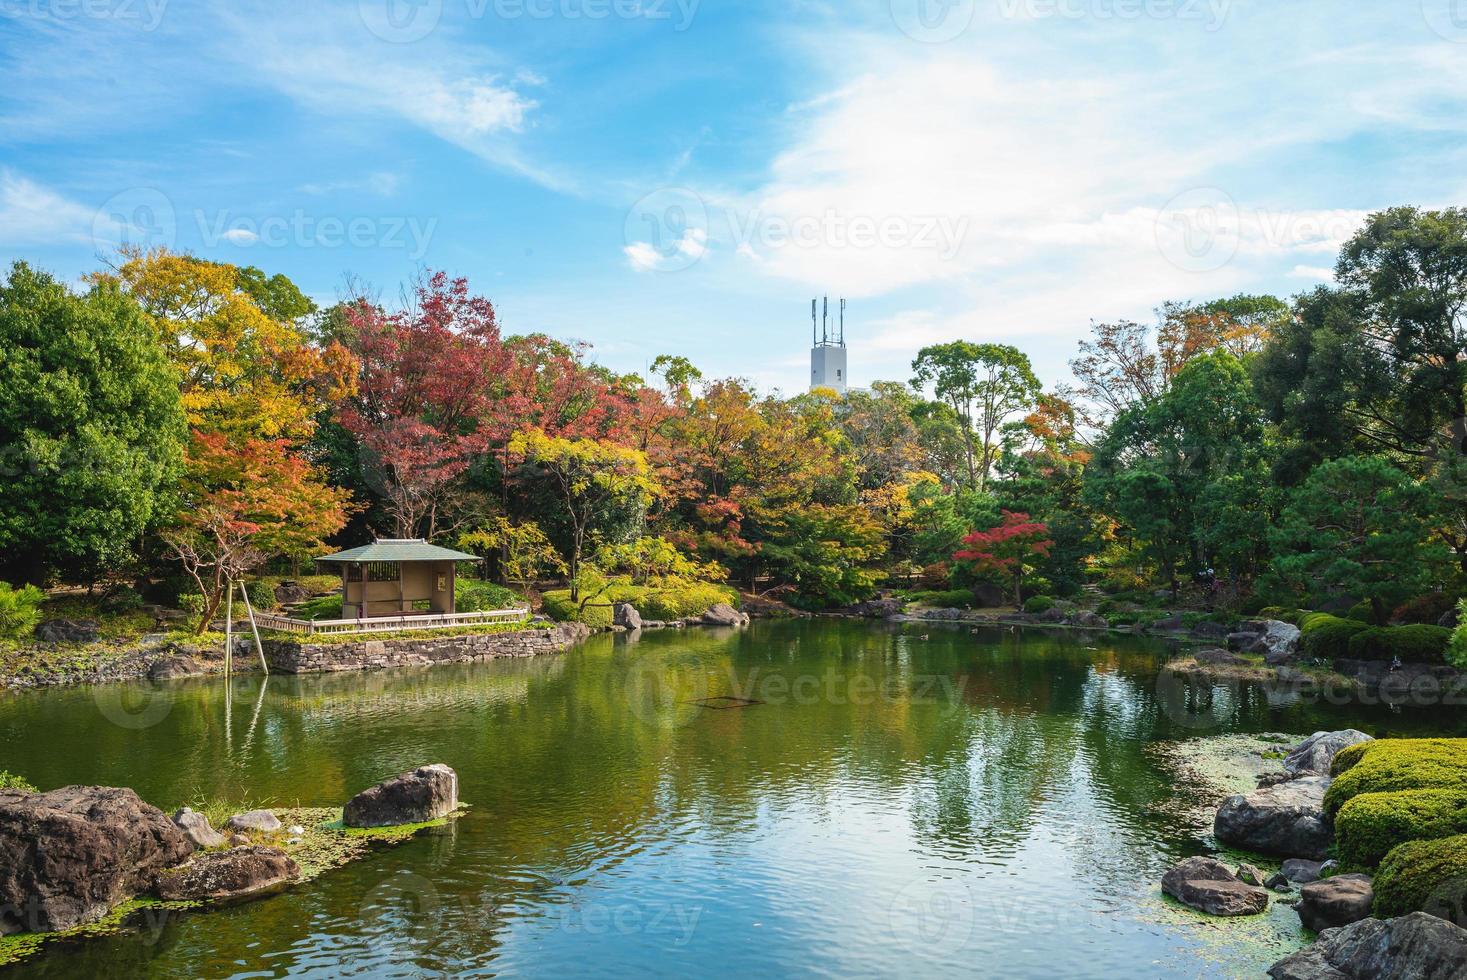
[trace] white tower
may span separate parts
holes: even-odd
[[[848,386],[847,355],[843,328],[845,300],[840,300],[839,326],[834,332],[829,328],[828,297],[824,301],[823,317],[818,300],[812,300],[811,390],[822,387],[833,389],[842,395],[846,394]]]

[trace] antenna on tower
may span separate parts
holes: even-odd
[[[822,346],[827,345],[829,341],[829,311],[828,296],[823,297],[822,321],[821,340]]]
[[[812,298],[812,347],[817,345],[818,308],[817,305],[819,300]]]
[[[845,347],[844,336],[844,315],[846,307],[846,301],[844,297],[839,300],[840,313],[839,322],[839,345]]]

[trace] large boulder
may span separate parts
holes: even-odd
[[[1283,862],[1281,868],[1281,873],[1287,880],[1296,884],[1306,884],[1317,881],[1323,876],[1325,872],[1335,866],[1335,862],[1323,862],[1304,859],[1290,859]]]
[[[1365,919],[1348,926],[1323,932],[1315,944],[1274,964],[1267,973],[1274,980],[1460,980],[1467,975],[1467,931],[1445,920],[1419,912],[1392,920]]]
[[[1374,900],[1374,893],[1370,876],[1362,874],[1345,874],[1322,879],[1304,885],[1300,892],[1300,900],[1296,909],[1305,928],[1317,932],[1352,924],[1370,916]]]
[[[1092,611],[1086,610],[1080,610],[1071,614],[1068,621],[1070,625],[1083,628],[1108,629],[1110,624],[1104,617]]]
[[[163,812],[145,803],[129,788],[70,786],[43,793],[0,790],[0,932],[62,930],[97,920],[117,905],[150,888],[158,872],[192,855],[194,846]]]
[[[701,624],[712,626],[726,626],[735,627],[747,624],[749,620],[747,616],[726,603],[719,603],[707,610],[700,618]]]
[[[183,866],[162,872],[157,879],[157,890],[160,897],[170,901],[224,901],[260,895],[278,890],[300,877],[300,868],[284,851],[277,848],[258,846],[248,846],[201,854]]]
[[[1276,785],[1228,798],[1218,810],[1214,824],[1215,837],[1222,843],[1258,853],[1286,857],[1302,857],[1319,860],[1325,858],[1333,836],[1333,828],[1324,811],[1323,800],[1330,781],[1327,777],[1307,776]]]
[[[221,847],[226,843],[226,838],[211,827],[206,816],[185,806],[174,813],[172,821],[190,840],[196,848],[203,849]]]
[[[225,828],[232,831],[242,833],[273,833],[282,829],[282,822],[269,810],[255,810],[232,815],[226,822]]]
[[[1163,891],[1187,906],[1210,915],[1229,917],[1260,914],[1268,909],[1269,895],[1264,889],[1244,883],[1223,863],[1211,858],[1193,857],[1185,860],[1167,872],[1162,879]]]
[[[1284,770],[1292,774],[1311,773],[1325,775],[1329,774],[1336,754],[1342,749],[1355,744],[1372,741],[1372,737],[1356,730],[1351,729],[1333,732],[1316,732],[1289,753],[1283,763]]]
[[[97,620],[84,619],[80,620],[57,619],[41,622],[35,627],[34,634],[36,639],[44,643],[88,643],[96,641],[100,635],[100,626]]]
[[[345,826],[363,828],[382,827],[426,822],[446,817],[458,808],[458,783],[455,771],[446,765],[436,764],[422,767],[387,780],[360,793],[346,804],[343,811]]]
[[[865,601],[848,607],[844,610],[849,615],[875,619],[890,619],[902,615],[905,609],[905,604],[902,600],[894,598],[880,598]]]
[[[298,604],[312,599],[312,592],[296,581],[283,581],[274,588],[274,596],[277,604],[282,606]]]
[[[1263,630],[1248,646],[1244,647],[1244,652],[1263,655],[1266,663],[1273,666],[1285,664],[1291,661],[1297,653],[1301,634],[1300,627],[1281,621],[1264,621]]]
[[[632,603],[622,602],[615,605],[614,610],[613,625],[629,630],[641,629],[644,624],[639,612]]]

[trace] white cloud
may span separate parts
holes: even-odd
[[[314,195],[325,195],[340,192],[363,192],[385,197],[390,197],[396,195],[405,181],[403,176],[393,172],[379,171],[361,177],[312,182],[302,186],[301,191]]]
[[[640,272],[656,271],[662,261],[662,256],[654,246],[649,243],[637,241],[625,246],[623,251],[634,269]]]
[[[33,246],[87,240],[96,212],[8,169],[0,169],[0,244]]]
[[[254,231],[244,228],[232,228],[223,232],[220,237],[229,243],[239,246],[250,246],[259,240],[259,235]]]
[[[1326,282],[1332,282],[1336,276],[1333,268],[1297,265],[1287,274],[1290,278],[1321,281]]]

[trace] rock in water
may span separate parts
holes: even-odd
[[[70,786],[44,793],[31,793],[15,790],[0,790],[0,932],[63,930],[99,919],[117,905],[150,888],[158,871],[183,861],[193,853],[193,845],[163,812],[145,803],[129,788]]]
[[[1301,634],[1300,627],[1281,621],[1264,621],[1261,625],[1263,630],[1244,648],[1244,652],[1259,654],[1263,654],[1267,665],[1276,666],[1290,662],[1298,651]]]
[[[226,838],[212,828],[204,815],[185,807],[178,810],[173,816],[172,821],[190,840],[196,848],[203,849],[223,846],[226,842]]]
[[[1315,944],[1273,965],[1268,972],[1272,980],[1460,980],[1467,975],[1467,931],[1445,920],[1420,912],[1390,920],[1365,919],[1351,925],[1324,932]]]
[[[1323,879],[1304,885],[1300,892],[1301,900],[1296,908],[1305,927],[1316,932],[1352,924],[1370,916],[1374,900],[1372,878],[1363,874],[1346,874]]]
[[[360,793],[346,804],[343,811],[345,826],[362,828],[381,827],[426,822],[447,816],[458,808],[458,785],[456,773],[446,765],[436,764],[418,768],[385,781]]]
[[[1323,799],[1330,780],[1326,777],[1302,777],[1281,784],[1228,798],[1219,809],[1215,819],[1214,832],[1218,840],[1228,845],[1264,854],[1288,857],[1324,858],[1333,838],[1332,827],[1323,810]]]
[[[1307,884],[1318,880],[1335,862],[1322,862],[1303,859],[1290,859],[1282,863],[1281,872],[1288,880],[1296,884]]]
[[[157,876],[157,891],[163,899],[173,901],[226,900],[237,899],[272,891],[299,878],[301,869],[283,850],[269,847],[252,846],[201,854],[180,868],[170,869]]]
[[[613,624],[629,630],[641,629],[643,625],[642,617],[636,608],[630,603],[618,603],[615,607]]]
[[[1209,858],[1193,857],[1185,860],[1165,874],[1162,881],[1163,891],[1191,908],[1211,915],[1228,917],[1259,914],[1267,910],[1269,902],[1268,893],[1261,888],[1245,884],[1221,862]]]
[[[1326,775],[1330,773],[1333,761],[1339,751],[1351,745],[1372,741],[1372,737],[1356,730],[1343,730],[1334,732],[1318,732],[1311,736],[1290,752],[1283,762],[1283,767],[1287,772],[1295,774],[1310,772]]]
[[[719,603],[707,610],[700,619],[701,624],[713,626],[729,626],[734,627],[743,625],[748,622],[748,617],[728,604]]]
[[[282,826],[281,821],[271,812],[267,810],[256,810],[232,815],[226,822],[225,829],[245,833],[272,833],[280,830]]]
[[[1257,886],[1264,886],[1267,877],[1256,866],[1244,863],[1239,866],[1236,873],[1237,877],[1246,884]]]

